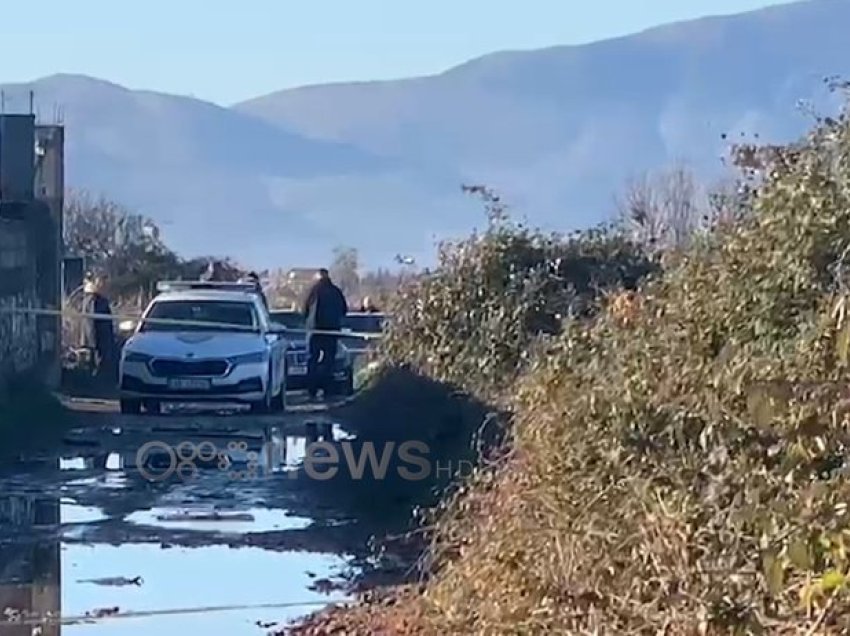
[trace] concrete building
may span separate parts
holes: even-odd
[[[28,375],[50,386],[57,386],[60,378],[61,322],[58,316],[36,315],[30,310],[57,310],[61,308],[62,213],[64,182],[64,136],[60,126],[37,127],[34,115],[0,114],[0,388],[5,387],[10,377]]]

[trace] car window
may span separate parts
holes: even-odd
[[[207,300],[172,300],[157,302],[152,306],[140,328],[141,331],[171,332],[176,331],[214,331],[241,328],[252,331],[259,331],[259,321],[253,303]],[[196,324],[166,324],[150,321],[150,319],[188,321],[213,324],[200,325]]]

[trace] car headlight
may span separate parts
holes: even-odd
[[[118,325],[118,330],[121,332],[129,332],[134,330],[136,326],[136,321],[132,320],[123,320]]]
[[[147,363],[153,358],[150,355],[143,353],[131,351],[125,351],[124,356],[124,361],[127,362],[143,363]]]
[[[267,353],[260,351],[231,357],[230,360],[233,365],[246,364],[253,364],[262,363],[267,360]]]

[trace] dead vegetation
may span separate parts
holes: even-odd
[[[837,634],[850,632],[850,576],[847,457],[850,440],[850,410],[846,388],[850,381],[850,282],[846,265],[850,249],[850,123],[846,117],[822,123],[787,155],[774,149],[759,156],[770,161],[746,202],[748,212],[731,224],[721,224],[664,262],[664,272],[646,279],[632,296],[605,296],[600,309],[565,321],[559,330],[536,329],[543,316],[564,311],[561,270],[541,267],[553,247],[521,229],[503,227],[443,254],[443,269],[404,296],[386,353],[394,360],[477,391],[501,396],[514,412],[510,441],[500,460],[483,466],[473,480],[440,507],[429,553],[431,577],[421,594],[408,592],[392,605],[381,602],[331,614],[336,622],[320,633],[469,634]],[[531,262],[517,254],[548,254]]]

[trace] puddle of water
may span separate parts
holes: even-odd
[[[149,611],[279,603],[324,603],[342,596],[336,592],[329,597],[307,589],[315,579],[308,576],[309,571],[318,579],[332,576],[344,563],[339,557],[302,553],[275,553],[256,548],[229,549],[221,546],[162,550],[155,544],[126,544],[119,547],[97,544],[93,545],[68,545],[61,553],[62,584],[61,599],[63,616],[79,615],[97,608],[118,607],[123,611]],[[99,623],[63,626],[62,636],[85,636],[102,634],[112,636],[148,636],[152,633],[173,634],[199,632],[209,636],[256,636],[267,632],[256,625],[256,621],[269,622],[290,620],[315,611],[321,605],[306,605],[299,607],[249,609],[107,620]],[[80,582],[81,579],[120,577],[130,578],[142,577],[142,585],[117,587]]]
[[[127,481],[126,476],[122,473],[106,473],[98,477],[93,477],[76,479],[67,481],[65,485],[60,488],[65,491],[70,487],[91,486],[96,488],[115,489],[122,489],[127,487]]]
[[[93,523],[108,519],[101,509],[96,507],[79,505],[77,502],[69,498],[64,498],[60,500],[60,524],[84,524]]]
[[[124,457],[118,453],[113,452],[108,455],[105,466],[106,470],[122,470],[124,467]]]
[[[304,529],[313,522],[306,518],[289,516],[281,509],[249,508],[244,510],[216,509],[209,506],[188,506],[186,507],[159,507],[135,512],[125,517],[123,521],[137,525],[206,532],[213,531],[230,534],[242,534],[252,532],[266,532],[280,530]],[[253,517],[252,521],[217,519],[206,520],[200,519],[160,520],[159,516],[190,515],[209,515],[217,511],[222,515],[235,514],[247,514]]]
[[[73,457],[69,458],[59,458],[59,470],[63,471],[70,470],[91,470],[94,466],[93,460],[89,461],[82,457]]]
[[[119,453],[115,452],[111,452],[104,458],[74,456],[76,457],[61,457],[58,461],[60,471],[82,471],[103,470],[114,471],[123,470],[125,466],[124,457]]]
[[[162,410],[163,414],[185,415],[190,414],[200,414],[205,413],[223,415],[232,415],[249,412],[249,408],[243,404],[237,403],[224,403],[216,404],[183,402],[181,403],[166,403],[162,405]]]
[[[356,436],[346,431],[338,424],[332,424],[332,433],[334,441],[347,441],[356,439]]]

